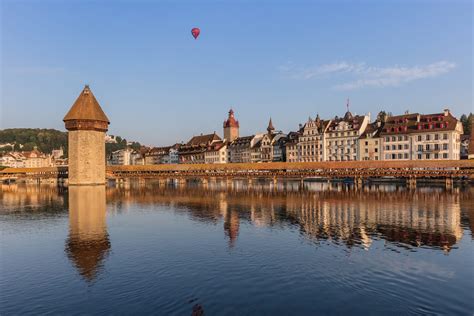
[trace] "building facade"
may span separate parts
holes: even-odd
[[[358,160],[376,160],[374,161],[382,160],[382,140],[380,137],[380,133],[382,129],[382,121],[377,121],[367,125],[366,129],[359,138],[358,145]]]
[[[205,150],[204,157],[205,163],[213,164],[214,163],[226,163],[228,162],[228,158],[227,143],[223,141],[218,141],[213,143]]]
[[[337,117],[330,121],[323,137],[323,141],[325,149],[325,153],[323,150],[323,156],[325,161],[350,161],[358,159],[358,138],[361,136],[370,120],[369,115],[358,116],[360,115],[353,116],[351,112],[347,111],[342,119]]]
[[[463,132],[462,123],[453,116],[447,108],[443,113],[427,114],[422,115],[418,113],[395,116],[389,117],[386,122],[381,134],[383,142],[383,156],[384,160],[432,160],[445,159],[456,160],[460,159],[461,145],[461,136]]]
[[[310,117],[307,122],[303,125],[301,134],[298,141],[298,150],[299,156],[297,161],[302,162],[318,162],[324,160],[324,153],[325,149],[324,142],[324,134],[326,130],[329,126],[330,121],[324,121],[319,118],[318,114],[314,120]]]
[[[228,144],[228,161],[232,163],[246,163],[251,161],[251,153],[252,141],[255,137],[255,134],[250,136],[239,137],[234,140]]]
[[[178,151],[179,163],[190,163],[192,164],[205,163],[205,153],[214,143],[224,141],[214,132],[213,134],[209,134],[196,136],[192,137],[186,144],[179,147]]]

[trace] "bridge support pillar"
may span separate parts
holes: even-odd
[[[452,189],[453,187],[453,179],[450,177],[446,177],[445,181],[446,189]]]
[[[354,182],[356,189],[361,189],[363,185],[363,181],[362,177],[356,177],[355,179],[354,177]]]
[[[407,187],[411,190],[412,190],[416,189],[417,183],[416,177],[410,177],[406,179]]]
[[[299,180],[298,189],[299,191],[303,191],[305,187],[304,184],[304,179],[302,176]]]

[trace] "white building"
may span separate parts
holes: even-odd
[[[445,159],[456,160],[460,159],[461,143],[461,136],[463,132],[462,123],[453,116],[447,108],[443,113],[427,114],[422,115],[418,113],[395,116],[389,117],[386,122],[381,133],[383,144],[382,148],[384,160],[432,160]]]
[[[204,159],[205,163],[209,164],[216,163],[227,163],[228,159],[227,144],[222,141],[218,141],[220,142],[215,142],[213,143],[209,146],[208,147],[204,153]]]
[[[343,118],[335,117],[329,124],[325,131],[323,140],[326,151],[322,153],[325,161],[350,161],[358,159],[358,138],[361,136],[370,120],[370,115],[358,116],[360,115],[353,116],[348,110]]]

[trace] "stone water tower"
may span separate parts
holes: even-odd
[[[63,120],[68,131],[68,179],[69,185],[104,185],[106,181],[105,168],[106,164],[105,149],[105,133],[108,129],[109,121],[87,84]]]

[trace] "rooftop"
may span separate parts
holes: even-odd
[[[78,97],[69,111],[64,118],[63,121],[82,120],[100,121],[110,123],[110,122],[106,115],[103,111],[88,85],[86,85]]]

